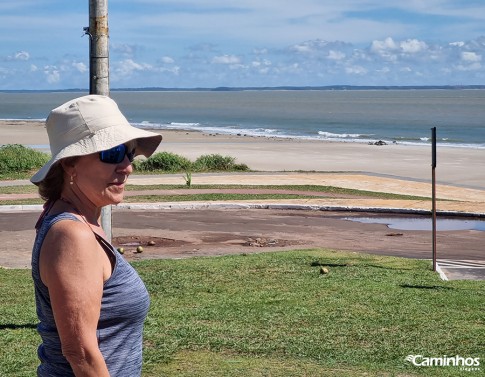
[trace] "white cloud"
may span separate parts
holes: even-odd
[[[293,2],[277,0],[237,0],[226,2],[219,0],[190,0],[162,2],[158,0],[118,0],[110,9],[110,60],[113,87],[164,86],[263,85],[322,85],[345,84],[368,85],[470,84],[483,83],[485,79],[485,37],[476,37],[485,32],[485,1],[443,0],[409,0],[404,3],[380,0],[350,0],[337,2],[328,0],[300,0],[296,8]],[[0,88],[22,88],[85,87],[87,66],[88,37],[80,38],[88,20],[88,6],[79,2],[65,2],[50,0],[52,7],[41,7],[36,0],[5,0],[0,3],[0,60],[5,78],[0,79]],[[52,84],[47,85],[46,76]]]
[[[449,43],[450,46],[459,47],[463,47],[465,44],[465,42],[461,41],[457,42],[453,42]]]
[[[174,64],[175,62],[176,61],[172,58],[168,56],[165,56],[161,58],[161,62],[165,64]]]
[[[328,54],[327,58],[331,60],[343,60],[346,56],[346,54],[340,51],[338,51],[330,50]]]
[[[144,63],[138,63],[131,59],[125,59],[127,60],[120,61],[116,70],[116,73],[122,76],[129,76],[133,74],[134,72],[139,71],[150,71],[153,69],[152,65]]]
[[[427,50],[428,47],[426,43],[422,41],[419,41],[415,39],[408,39],[408,40],[401,42],[400,45],[401,50],[405,53],[412,54]]]
[[[30,59],[30,55],[28,52],[24,51],[19,51],[11,55],[6,56],[6,60],[9,61],[27,61]]]
[[[257,73],[265,75],[269,73],[271,69],[272,63],[271,61],[267,59],[262,59],[264,60],[258,60],[252,61],[250,65]]]
[[[30,59],[30,54],[28,52],[24,51],[19,51],[14,55],[14,59],[17,60],[19,60],[26,61]]]
[[[73,62],[72,65],[78,72],[83,73],[84,73],[88,71],[88,67],[82,62]]]
[[[481,63],[482,57],[481,55],[474,52],[468,51],[462,51],[460,56],[461,60],[461,62],[455,66],[458,71],[468,72],[473,71],[481,71],[482,67]]]
[[[230,65],[239,64],[241,63],[241,59],[238,57],[234,55],[220,55],[222,56],[217,56],[213,57],[212,62],[214,64],[228,64]]]
[[[162,82],[170,77],[177,77],[180,73],[181,67],[177,65],[169,65],[166,67],[154,64],[152,64],[137,62],[132,59],[126,59],[112,64],[113,69],[110,78],[112,82],[123,87],[163,86]],[[136,79],[136,84],[133,84],[131,80]],[[177,86],[174,82],[168,86]]]
[[[46,78],[48,84],[57,84],[61,81],[60,73],[59,69],[55,66],[45,66],[43,71]]]
[[[123,43],[114,43],[110,46],[110,50],[115,54],[119,54],[125,57],[126,58],[132,58],[136,56],[138,51],[141,49],[139,45]]]
[[[301,43],[303,44],[298,44],[291,47],[292,50],[298,53],[310,53],[314,51],[313,47],[307,43]]]
[[[465,51],[461,53],[461,58],[463,61],[472,63],[479,62],[482,60],[482,56],[474,52]]]
[[[352,45],[351,44],[338,41],[330,42],[325,40],[319,39],[313,40],[308,40],[304,42],[295,44],[289,47],[288,50],[291,52],[299,54],[307,55],[322,54],[326,55],[330,59],[338,57],[342,49],[345,49]]]
[[[398,46],[391,37],[388,37],[383,41],[374,40],[371,45],[371,51],[375,53],[383,55],[387,55],[389,51],[394,51],[398,49]]]
[[[167,67],[163,67],[155,68],[154,66],[153,72],[170,73],[174,75],[174,76],[178,76],[180,73],[181,68],[179,66],[175,65],[173,66]]]
[[[392,71],[391,70],[390,68],[386,66],[386,67],[381,68],[383,69],[376,69],[376,73],[377,72],[386,74]]]
[[[119,59],[111,57],[111,80],[112,88],[157,86],[166,87],[223,86],[336,85],[340,84],[361,85],[393,85],[472,84],[483,81],[485,68],[482,62],[485,51],[485,37],[460,43],[454,42],[432,43],[416,39],[399,39],[388,37],[381,40],[375,40],[367,46],[361,47],[339,41],[309,40],[278,49],[263,47],[256,49],[252,48],[238,55],[227,52],[220,46],[213,46],[209,49],[191,49],[188,55],[160,55],[149,60],[139,60],[131,58]],[[25,75],[21,87],[28,87],[29,83],[44,83],[46,90],[53,87],[60,88],[85,87],[88,81],[85,74],[89,68],[78,58],[68,55],[45,66],[39,64],[46,59],[30,54],[28,65],[22,60],[4,60],[10,67],[8,78]]]
[[[256,48],[254,49],[253,49],[252,53],[255,55],[265,55],[269,53],[267,52],[269,52],[267,48]]]
[[[351,67],[346,67],[345,70],[346,73],[352,75],[364,75],[368,73],[367,69],[361,66],[349,66]]]
[[[466,65],[462,65],[460,64],[456,66],[456,69],[459,71],[467,72],[468,71],[478,71],[482,69],[482,65],[480,63],[476,62],[477,63],[474,63]]]
[[[272,62],[271,61],[267,59],[262,59],[264,60],[260,60],[254,61],[250,64],[254,67],[259,67],[257,68],[264,66],[271,66],[272,64]]]

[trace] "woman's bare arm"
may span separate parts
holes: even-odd
[[[109,260],[88,226],[80,222],[65,220],[57,223],[50,229],[44,241],[40,255],[40,272],[43,283],[48,287],[55,320],[62,346],[62,352],[71,365],[76,376],[110,376],[105,361],[99,349],[96,334],[100,314],[103,289],[103,284],[111,270]]]

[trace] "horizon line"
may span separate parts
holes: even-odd
[[[454,89],[458,90],[463,89],[485,89],[485,85],[338,85],[316,86],[299,86],[285,85],[283,86],[265,86],[257,87],[253,86],[241,87],[231,87],[227,86],[215,87],[183,87],[179,88],[175,87],[143,87],[135,88],[131,87],[121,88],[112,88],[109,90],[113,92],[122,91],[251,91],[292,90],[296,91],[313,90],[390,90],[411,90]],[[89,88],[70,88],[68,89],[0,89],[0,92],[5,93],[50,92],[89,92]]]

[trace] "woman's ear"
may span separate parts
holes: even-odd
[[[61,160],[60,163],[64,171],[67,175],[72,177],[76,175],[75,166],[76,163],[78,159],[78,157],[69,157]]]

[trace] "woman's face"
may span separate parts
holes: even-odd
[[[74,173],[73,182],[74,180],[73,190],[79,190],[78,196],[89,201],[97,207],[102,207],[107,205],[118,204],[123,200],[125,183],[133,170],[131,163],[126,155],[120,163],[107,163],[100,161],[99,153],[95,153],[78,158],[74,165]],[[133,150],[133,145],[127,144],[129,151]]]

